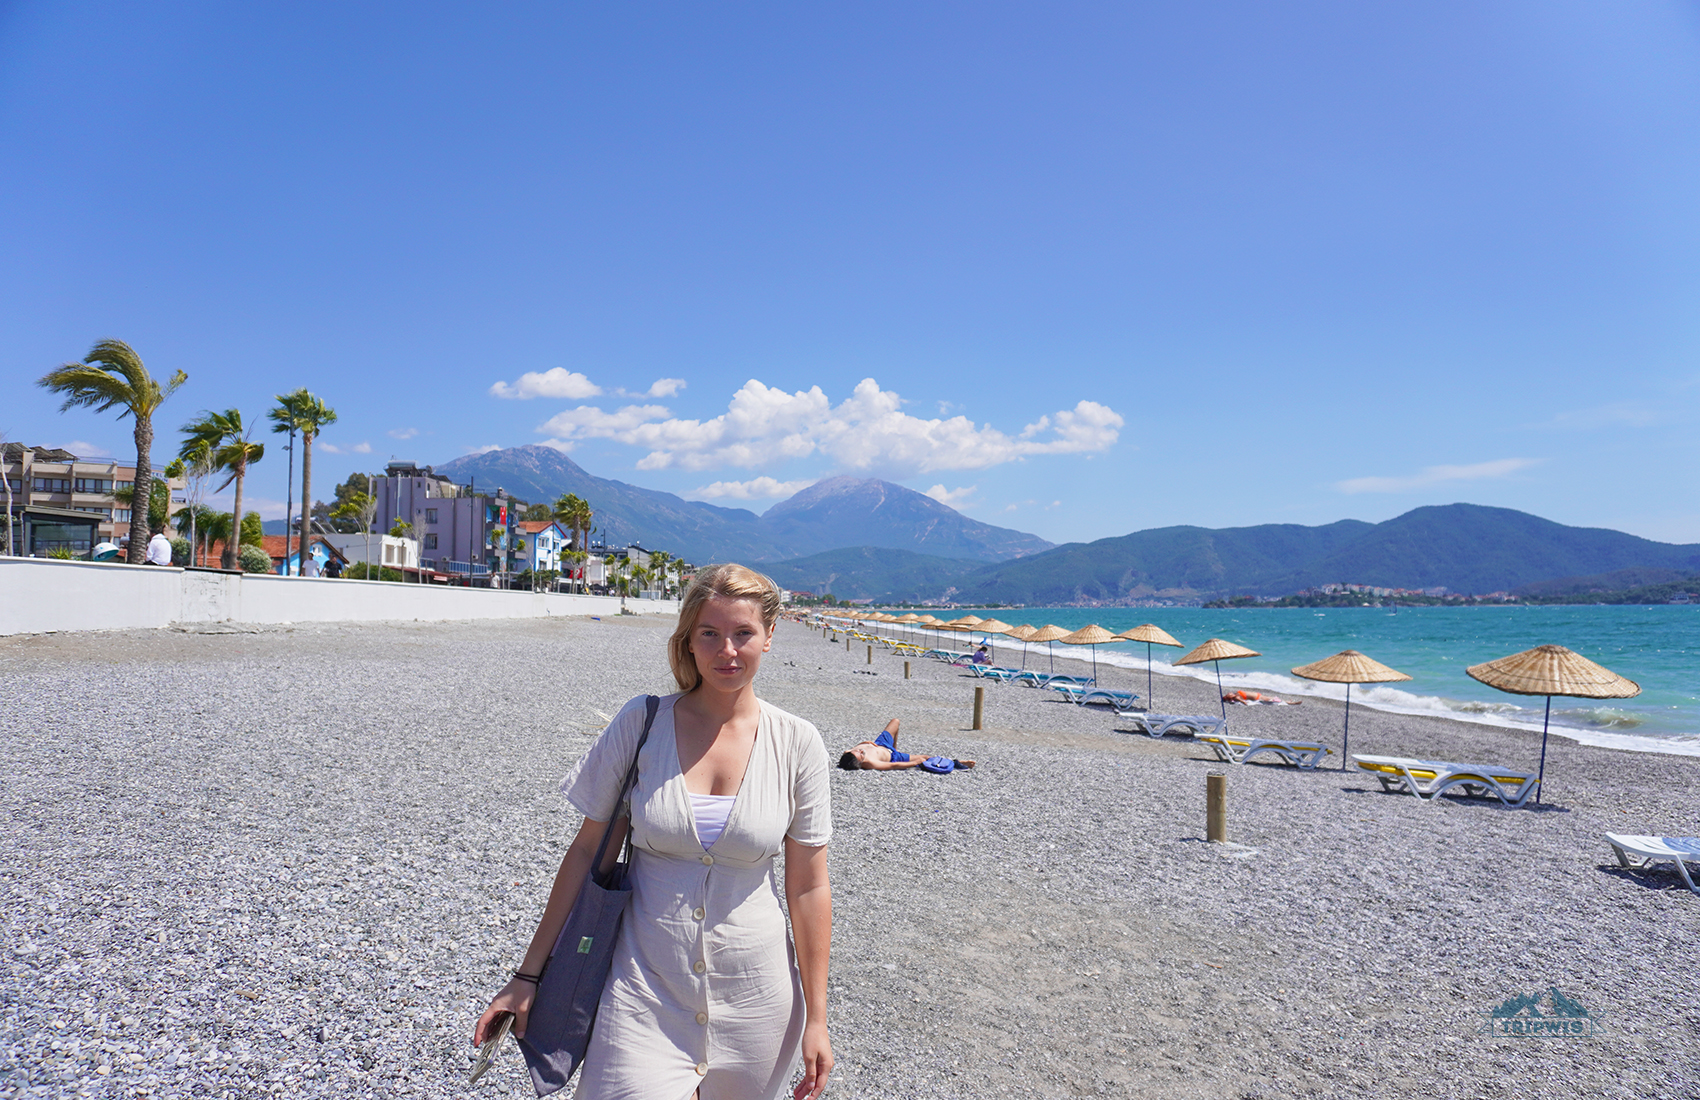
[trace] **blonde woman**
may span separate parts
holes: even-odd
[[[753,684],[763,655],[770,650],[781,598],[772,580],[742,566],[726,563],[699,572],[685,596],[668,652],[680,693],[662,698],[630,798],[634,888],[578,1083],[576,1100],[762,1100],[780,1096],[800,1056],[804,1075],[792,1094],[798,1100],[819,1098],[834,1062],[825,1021],[831,906],[826,847],[831,832],[827,753],[816,727],[757,698]],[[536,983],[609,821],[617,816],[619,791],[644,725],[645,698],[628,703],[567,777],[562,789],[586,819],[564,857],[541,922],[519,970],[477,1022],[473,1042],[481,1045],[504,1010],[515,1013],[514,1033],[522,1036]],[[796,942],[788,935],[774,880],[773,860],[785,853],[784,891]],[[618,846],[627,828],[622,817],[610,842]]]

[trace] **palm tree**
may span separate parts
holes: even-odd
[[[556,501],[550,517],[570,531],[573,549],[580,551],[587,551],[588,533],[593,520],[594,514],[588,502],[574,494],[565,494]]]
[[[655,551],[650,554],[650,568],[659,585],[661,598],[666,600],[668,593],[668,574],[671,555],[663,551]]]
[[[302,471],[303,510],[301,515],[299,545],[304,548],[310,540],[311,494],[311,467],[312,441],[323,429],[337,420],[337,413],[306,389],[302,388],[289,394],[276,396],[279,405],[267,414],[274,423],[274,432],[300,432],[303,444]]]
[[[232,408],[222,412],[203,411],[201,417],[183,426],[181,430],[185,437],[179,454],[187,462],[199,454],[206,454],[213,470],[228,471],[229,475],[215,492],[234,483],[233,515],[241,518],[245,480],[249,466],[263,458],[264,445],[250,440],[239,410]],[[236,569],[239,549],[236,536],[225,540],[220,568]],[[239,537],[239,518],[232,521],[232,534]]]
[[[138,354],[122,340],[100,340],[81,363],[67,363],[39,378],[38,385],[65,397],[61,412],[80,406],[102,413],[119,406],[119,417],[133,417],[136,452],[135,500],[132,514],[127,561],[134,565],[143,562],[151,534],[147,516],[152,486],[151,448],[153,440],[153,414],[187,379],[186,373],[178,369],[163,387],[147,370]]]

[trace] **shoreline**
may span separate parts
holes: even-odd
[[[1503,695],[1503,701],[1487,701],[1410,690],[1402,684],[1355,684],[1351,699],[1353,708],[1414,717],[1434,717],[1540,734],[1542,697]],[[1550,734],[1578,743],[1633,752],[1683,757],[1700,757],[1700,732],[1645,732],[1577,724],[1567,712],[1584,709],[1614,709],[1625,700],[1596,700],[1555,696]],[[1344,699],[1344,685],[1310,681],[1267,670],[1238,671],[1231,660],[1220,668],[1223,689],[1243,689],[1341,704]],[[1145,676],[1147,658],[1136,650],[1115,650],[1097,653],[1097,664]],[[1154,675],[1215,683],[1216,671],[1207,665],[1181,669],[1155,658],[1150,666]],[[1028,660],[1048,658],[1044,643],[1032,644],[992,635],[994,653],[1023,650]],[[1092,657],[1077,655],[1075,647],[1058,645],[1053,652],[1057,661],[1074,660],[1090,669]],[[916,642],[930,646],[939,644],[936,631],[907,630]],[[908,624],[877,623],[862,628],[904,632]],[[1107,686],[1128,686],[1143,693],[1143,683],[1111,683]],[[1519,718],[1517,712],[1532,712],[1533,718]],[[996,663],[1020,666],[999,657]],[[962,639],[982,637],[969,631]],[[1644,720],[1630,712],[1637,726]],[[945,646],[956,644],[947,634]],[[1405,699],[1384,697],[1390,692]]]

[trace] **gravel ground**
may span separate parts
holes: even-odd
[[[1697,832],[1696,760],[1552,743],[1547,804],[1537,811],[1385,794],[1367,777],[1266,766],[1228,767],[1232,847],[1203,843],[1204,774],[1219,766],[1198,744],[1115,733],[1112,716],[1018,687],[987,686],[986,730],[968,731],[974,681],[935,662],[902,663],[785,623],[759,681],[764,697],[817,723],[835,752],[903,717],[903,747],[981,759],[970,773],[834,773],[833,1095],[848,1097],[1700,1096],[1700,996],[1693,978],[1700,904],[1670,872],[1620,872],[1601,832]],[[577,817],[554,788],[603,720],[634,693],[668,690],[662,646],[670,623],[644,618],[218,629],[0,639],[7,858],[0,865],[6,951],[0,985],[0,1096],[530,1096],[519,1058],[511,1054],[474,1090],[465,1087],[470,1022],[522,950]],[[1358,751],[1532,763],[1538,739],[1516,731],[1354,709]],[[1591,1039],[1511,1039],[1477,1033],[1496,1004],[1556,986],[1602,1022]],[[1235,730],[1338,739],[1339,707],[1318,702],[1231,712]],[[1156,685],[1164,712],[1213,707],[1206,684],[1172,677]]]

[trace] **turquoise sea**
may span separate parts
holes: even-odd
[[[1261,656],[1221,662],[1223,686],[1298,696],[1344,697],[1344,686],[1305,681],[1290,674],[1290,669],[1353,648],[1414,678],[1396,685],[1354,685],[1352,704],[1405,713],[1440,714],[1538,731],[1545,699],[1504,694],[1466,676],[1464,668],[1548,643],[1565,646],[1642,685],[1642,695],[1628,700],[1553,699],[1553,731],[1586,743],[1637,750],[1700,756],[1700,605],[1640,607],[1550,606],[1207,610],[1196,608],[1019,608],[990,612],[1005,621],[1076,629],[1094,622],[1113,633],[1152,621],[1186,645],[1182,650],[1153,647],[1153,669],[1160,674],[1215,677],[1212,665],[1175,669],[1167,662],[1214,636],[1260,651]],[[1140,642],[1097,646],[1102,684],[1145,689],[1146,646]],[[1020,663],[1019,644],[994,635],[999,663]],[[1088,657],[1088,649],[1055,644],[1056,653]],[[1039,643],[1027,656],[1028,664],[1045,661],[1045,646]],[[1106,664],[1131,670],[1120,676]]]

